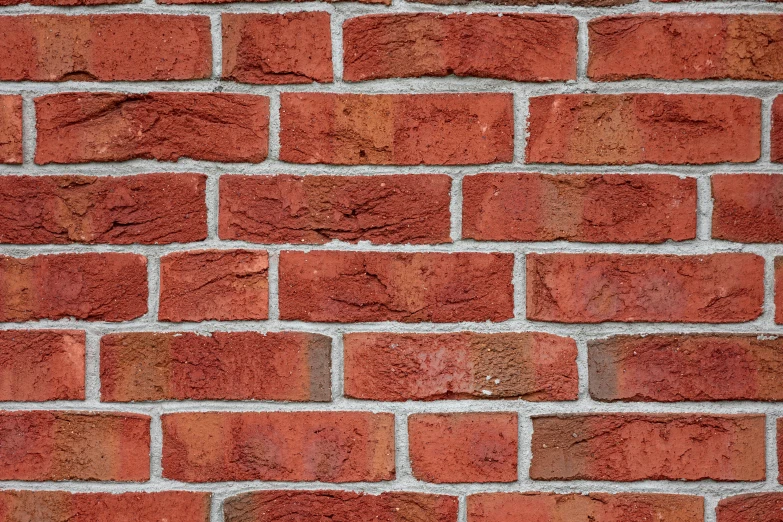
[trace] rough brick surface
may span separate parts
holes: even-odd
[[[0,476],[0,480],[45,481],[86,480],[117,481],[145,481],[149,479],[150,420],[148,416],[122,413],[91,413],[44,411],[29,411],[25,412],[0,412]]]
[[[548,81],[576,79],[577,21],[574,17],[504,13],[501,18],[495,14],[452,14],[420,13],[409,14],[370,15],[349,19],[343,25],[344,51],[344,79],[349,82],[383,78],[457,75],[494,78],[518,81]]]
[[[518,421],[516,413],[459,413],[455,414],[415,414],[408,417],[409,450],[412,473],[419,480],[438,483],[487,482],[514,482],[517,478]]]
[[[205,198],[206,175],[176,173],[116,177],[72,176],[0,176],[0,243],[31,244],[99,243],[116,244],[157,244],[199,241],[207,238],[207,212]]]
[[[10,522],[23,521],[48,522],[161,522],[209,522],[210,494],[202,492],[171,491],[147,493],[72,493],[64,491],[11,491],[0,491],[0,519]]]
[[[512,6],[562,5],[581,7],[607,7],[623,5],[636,2],[636,0],[480,0],[481,2],[489,4]],[[438,5],[462,5],[467,4],[472,0],[410,0],[419,3]]]
[[[700,256],[593,254],[528,254],[526,258],[527,282],[527,318],[534,320],[573,323],[595,323],[609,321],[642,322],[683,322],[724,323],[750,321],[761,314],[764,295],[764,259],[754,254],[720,253]]]
[[[101,338],[101,400],[106,401],[203,400],[258,400],[327,401],[331,400],[330,377],[330,356],[331,338],[322,335],[297,333],[214,332],[209,336],[192,333],[131,333],[111,334]]]
[[[0,32],[5,36],[0,42],[0,79],[11,81],[31,80],[40,81],[106,81],[125,80],[136,81],[201,79],[211,75],[211,46],[209,17],[203,16],[183,16],[132,14],[79,16],[37,15],[0,16]]]
[[[450,496],[402,492],[391,492],[374,495],[353,492],[329,490],[325,491],[260,491],[240,494],[226,499],[223,508],[226,522],[272,522],[282,520],[295,520],[303,522],[320,522],[324,520],[346,521],[375,520],[382,522],[456,522],[458,510],[458,498]]]
[[[85,396],[84,392],[85,372],[85,332],[76,330],[0,330],[0,402],[7,401],[83,400]]]
[[[330,14],[325,12],[300,12],[281,14],[236,14],[226,13],[222,15],[222,75],[224,79],[256,84],[297,84],[317,82],[331,82],[333,78],[330,27]]]
[[[158,3],[163,4],[220,4],[237,3],[242,0],[157,0]],[[368,4],[381,4],[390,5],[392,0],[315,0],[318,1],[322,1],[326,3],[353,2]],[[244,0],[251,3],[265,3],[272,2],[275,0]],[[305,0],[281,0],[285,3],[290,3],[295,4]]]
[[[279,303],[281,319],[336,322],[386,321],[419,322],[502,321],[513,317],[513,287],[511,283],[513,256],[505,254],[461,253],[402,253],[326,251],[298,252],[287,251],[280,254],[279,271]]]
[[[587,76],[598,81],[614,81],[635,78],[651,78],[672,80],[687,79],[701,80],[712,79],[783,80],[783,15],[665,14],[641,14],[592,19],[589,24],[590,56]]]
[[[781,95],[776,97],[773,103],[772,112],[771,146],[771,160],[774,162],[783,163],[783,95]]]
[[[483,493],[469,496],[467,500],[468,522],[516,522],[523,519],[547,521],[568,522],[586,521],[607,522],[650,521],[663,522],[703,522],[704,518],[703,498],[681,495],[624,493],[614,494],[596,493],[586,494],[522,493]]]
[[[669,240],[681,241],[696,238],[696,179],[666,175],[578,174],[555,175],[539,174],[480,174],[466,177],[463,181],[463,237],[480,240],[509,241],[545,241],[564,240],[586,242],[659,243]]]
[[[312,93],[281,93],[280,160],[294,163],[405,165],[447,165],[480,164],[511,161],[513,157],[513,104],[511,94],[463,94],[375,95]]]
[[[671,335],[619,336],[601,340],[588,341],[590,394],[595,399],[605,401],[659,401],[666,402],[689,401],[744,400],[783,401],[783,338],[754,335]]]
[[[369,241],[376,244],[397,243],[425,244],[450,242],[450,197],[451,179],[444,175],[336,176],[253,176],[223,175],[220,181],[220,202],[219,233],[221,238],[264,243],[307,243],[320,244],[335,240],[350,242]]]
[[[163,431],[163,477],[190,482],[251,480],[346,482],[372,482],[392,480],[395,474],[394,457],[394,415],[385,413],[353,412],[305,412],[227,413],[208,412],[167,414],[162,417]]]
[[[0,256],[0,322],[18,322],[42,319],[58,319],[70,317],[91,321],[122,321],[134,319],[147,313],[147,274],[146,259],[140,255],[119,253],[86,253],[78,254],[41,255],[27,258]]]
[[[783,522],[783,493],[760,493],[735,496],[723,499],[717,505],[717,522],[752,522],[756,521],[775,522]]]
[[[22,139],[23,135],[22,122],[22,96],[5,95],[0,97],[0,164],[18,164],[22,163]]]
[[[774,257],[774,272],[775,276],[774,291],[775,317],[775,324],[783,324],[783,257]]]
[[[779,473],[778,480],[779,483],[783,484],[783,418],[778,418],[777,425],[777,440],[778,462]]]
[[[519,398],[532,401],[576,400],[578,392],[578,378],[576,365],[577,345],[572,339],[541,333],[482,334],[464,332],[449,334],[392,334],[354,333],[343,335],[344,354],[345,394],[354,398],[387,401],[452,399],[506,399]]]
[[[737,174],[731,175],[724,174],[711,176],[713,202],[712,231],[713,238],[746,243],[774,243],[783,242],[783,176],[772,174]]]
[[[560,94],[531,98],[526,159],[532,163],[599,164],[708,164],[726,162],[752,162],[759,159],[761,139],[761,105],[759,99],[729,95],[675,94],[633,94],[611,95],[585,94]]]
[[[268,257],[266,252],[249,250],[204,250],[169,254],[160,259],[160,296],[159,319],[163,321],[248,320],[262,320],[268,317]]]
[[[266,158],[268,139],[269,99],[263,96],[214,93],[181,93],[122,94],[118,93],[62,93],[36,98],[37,130],[37,147],[35,160],[38,164],[124,161],[132,159],[155,159],[161,161],[175,161],[183,157],[201,160],[231,162],[261,162]]]
[[[30,4],[36,6],[49,6],[68,7],[91,6],[103,5],[124,4],[131,4],[140,3],[142,0],[0,0],[0,6],[7,6],[25,4]]]
[[[677,415],[609,414],[533,417],[531,478],[538,480],[571,480],[578,479],[615,481],[670,480],[762,481],[765,477],[765,417],[761,415],[711,415],[683,414]]]

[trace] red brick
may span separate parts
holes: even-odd
[[[779,163],[783,163],[783,95],[780,95],[775,98],[772,107],[771,149],[771,161]]]
[[[385,413],[353,412],[284,412],[234,413],[206,412],[162,415],[163,435],[163,477],[190,482],[258,480],[276,481],[373,482],[394,479],[394,415]]]
[[[84,393],[85,373],[85,331],[69,330],[5,330],[0,332],[0,401],[38,401],[61,400],[82,400],[86,397]]]
[[[214,320],[260,320],[268,318],[268,254],[263,251],[241,250],[204,250],[168,254],[161,258],[160,273],[160,295],[159,320],[176,322]]]
[[[729,95],[679,94],[623,94],[617,95],[574,94],[536,97],[530,99],[529,135],[526,158],[529,163],[599,164],[705,164],[727,162],[754,162],[760,158],[761,104],[759,99]]]
[[[693,79],[783,80],[783,16],[776,15],[667,14],[643,14],[604,17],[591,20],[589,26],[590,55],[587,75],[595,81],[617,81],[635,78],[651,78],[672,80]]]
[[[22,154],[22,97],[13,95],[0,96],[0,164],[21,164],[23,159]]]
[[[657,401],[666,402],[689,401],[745,400],[783,401],[783,339],[775,336],[710,334],[698,335],[675,335],[619,336],[588,342],[589,354],[590,393],[593,399],[605,401]]]
[[[329,83],[333,81],[330,17],[328,12],[296,12],[281,14],[222,14],[222,79],[255,84],[304,84],[316,82]]]
[[[551,81],[576,79],[577,20],[572,17],[549,15],[503,13],[457,14],[418,13],[370,15],[349,19],[343,24],[344,52],[344,80],[357,81],[385,78],[456,75],[494,78],[517,81]]]
[[[623,5],[637,2],[637,0],[479,0],[480,3],[510,6],[514,5],[519,6],[557,5],[565,5],[579,7],[606,7]],[[412,2],[436,5],[464,5],[469,3],[474,0],[411,0]]]
[[[703,498],[695,496],[623,493],[616,494],[596,493],[587,494],[579,493],[566,494],[544,493],[515,493],[485,493],[470,495],[467,500],[468,522],[515,522],[522,520],[575,522],[580,521],[613,522],[645,521],[668,522],[704,522]]]
[[[64,7],[71,6],[87,6],[102,5],[125,4],[133,4],[140,3],[142,0],[0,0],[0,6],[7,6],[24,4],[39,5],[48,5]]]
[[[0,491],[0,520],[15,521],[58,522],[63,521],[78,522],[209,522],[210,494],[203,492],[170,491],[146,493],[72,493],[64,491]]]
[[[713,238],[746,243],[766,243],[783,242],[783,176],[764,174],[723,174],[711,176],[713,202],[712,233]]]
[[[210,21],[207,16],[187,16],[127,14],[78,16],[56,15],[0,16],[0,32],[5,36],[0,42],[0,80],[13,81],[31,80],[36,81],[116,81],[183,80],[209,78],[212,68]]]
[[[408,417],[409,449],[412,472],[416,479],[437,483],[490,482],[513,482],[517,480],[518,419],[516,413],[496,413],[414,414]]]
[[[387,94],[373,95],[318,93],[282,93],[280,119],[280,159],[287,162],[300,163],[403,165],[455,165],[509,162],[513,159],[513,110],[512,95],[502,93],[442,94]]]
[[[608,480],[618,482],[645,480],[671,480],[762,481],[765,477],[765,419],[764,415],[640,414],[569,415],[533,417],[532,458],[530,477],[536,480]]]
[[[118,244],[157,244],[198,241],[207,238],[207,215],[205,197],[206,176],[194,174],[150,174],[117,177],[109,176],[0,176],[0,243],[35,244],[97,243]]]
[[[210,335],[191,333],[123,333],[106,335],[101,338],[101,400],[114,402],[173,400],[256,400],[327,401],[331,399],[330,376],[330,355],[331,339],[323,335],[289,332],[263,334],[254,332],[215,332]]]
[[[306,243],[323,244],[335,239],[349,242],[368,241],[376,244],[397,243],[425,244],[450,242],[450,198],[451,178],[443,175],[299,176],[284,175],[272,176],[223,175],[220,180],[220,203],[219,234],[221,238],[264,243]]]
[[[307,491],[275,490],[250,492],[230,497],[224,503],[225,522],[273,522],[283,520],[295,520],[301,522],[320,522],[325,520],[346,521],[374,520],[381,522],[457,522],[458,498],[451,496],[401,492],[387,492],[376,495],[354,492],[329,490],[321,491]]]
[[[755,254],[723,253],[690,256],[599,254],[528,254],[527,259],[527,319],[571,323],[595,323],[609,321],[642,322],[682,322],[725,323],[749,321],[761,315],[764,295],[764,259]]]
[[[542,241],[565,240],[586,242],[659,243],[669,240],[681,241],[696,238],[696,179],[665,175],[585,174],[550,175],[546,174],[499,174],[489,173],[465,177],[463,181],[463,237],[469,239],[503,241]]]
[[[230,162],[261,162],[266,158],[268,139],[269,99],[263,96],[236,94],[175,92],[171,93],[127,94],[117,93],[61,93],[36,98],[37,126],[36,164],[124,161],[134,159],[153,159],[161,161],[175,161],[183,157],[199,160]]]
[[[112,413],[90,413],[55,411],[24,411],[20,412],[0,412],[0,438],[4,443],[0,445],[0,480],[45,481],[84,480],[144,482],[149,479],[150,418],[144,415]]]
[[[735,496],[723,499],[717,505],[717,522],[755,522],[759,521],[770,522],[783,522],[783,493],[760,493]]]
[[[0,322],[18,322],[42,319],[60,319],[68,317],[92,321],[123,321],[138,318],[146,313],[148,296],[146,259],[140,255],[120,253],[86,253],[78,254],[41,255],[27,258],[0,257]]]
[[[513,254],[455,253],[412,253],[325,251],[294,252],[287,251],[280,254],[279,279],[280,319],[326,322],[400,321],[405,322],[421,322],[502,321],[513,317],[513,288],[512,284]]]
[[[778,465],[779,471],[778,482],[783,484],[783,417],[777,419],[777,435],[778,457]]]
[[[276,0],[157,0],[157,3],[162,4],[224,4],[241,2],[258,3],[263,3],[272,2]],[[326,3],[351,2],[356,2],[366,4],[381,4],[390,5],[392,0],[315,0],[318,1],[322,1]],[[300,2],[304,0],[281,0],[282,2],[295,3]]]
[[[344,335],[344,357],[345,395],[352,398],[389,401],[449,399],[523,399],[533,401],[576,400],[578,393],[577,351],[576,344],[572,339],[544,333],[509,333],[487,334],[462,332],[445,334],[348,333]]]
[[[783,324],[783,257],[774,257],[774,273],[775,277],[774,290],[775,320],[775,324]]]

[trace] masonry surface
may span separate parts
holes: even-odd
[[[0,0],[0,522],[359,522],[783,522],[783,2],[760,0],[367,0],[345,1],[117,0]]]

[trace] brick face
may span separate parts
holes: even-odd
[[[717,239],[748,243],[776,243],[783,242],[783,212],[780,205],[783,200],[783,175],[741,174],[731,175],[721,174],[711,177],[713,203],[712,226],[712,236]]]
[[[22,121],[22,96],[5,95],[0,97],[0,164],[18,164],[22,163],[22,140],[23,136]]]
[[[763,493],[759,494],[753,494],[741,495],[727,498],[720,501],[717,507],[717,522],[746,522],[752,520],[763,520],[772,521],[779,520],[781,511],[783,511],[783,494],[779,493]]]

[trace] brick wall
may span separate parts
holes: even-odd
[[[783,515],[783,4],[763,1],[577,0],[283,2],[233,3],[221,0],[0,0],[0,522],[269,522],[274,521],[503,522],[782,522]]]

